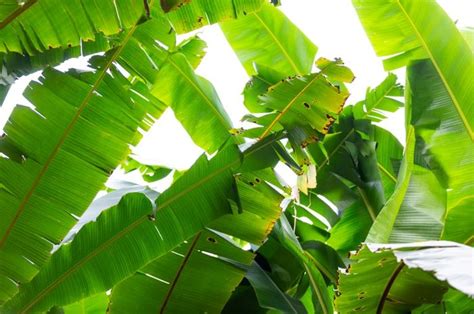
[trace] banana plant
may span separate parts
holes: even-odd
[[[472,265],[474,172],[473,125],[474,58],[471,29],[460,31],[434,0],[352,0],[354,6],[369,39],[387,70],[406,68],[405,87],[392,72],[376,87],[368,88],[364,99],[347,104],[356,74],[340,60],[317,55],[318,47],[278,8],[280,1],[254,0],[126,0],[112,1],[6,0],[0,3],[0,101],[19,77],[41,70],[41,77],[27,86],[24,95],[33,106],[17,105],[6,123],[0,142],[0,313],[335,313],[466,313],[474,310]],[[249,112],[234,126],[211,81],[195,73],[206,53],[207,44],[190,31],[217,23],[250,79],[243,89],[243,103]],[[166,109],[172,110],[190,137],[204,152],[189,169],[177,170],[164,165],[142,164],[130,152]],[[406,145],[402,144],[378,123],[403,106],[405,111]],[[122,188],[107,181],[115,170],[138,173],[144,184]],[[70,70],[64,73],[53,67],[68,59],[91,55],[87,71]],[[296,174],[296,182],[286,182],[277,171],[283,164]],[[147,186],[165,179],[173,182],[160,194]]]

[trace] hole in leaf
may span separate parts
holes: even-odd
[[[207,240],[208,241],[215,244],[216,242],[217,244],[217,240],[211,237],[208,237]]]

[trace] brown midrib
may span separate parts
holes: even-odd
[[[200,231],[194,238],[192,243],[185,256],[179,268],[178,269],[176,274],[168,290],[162,305],[161,306],[159,312],[160,314],[164,313],[166,306],[167,306],[170,299],[179,279],[192,254],[194,251],[194,249],[197,244],[200,237],[202,233]]]
[[[405,265],[403,261],[401,261],[394,270],[387,283],[385,287],[377,307],[377,314],[382,314],[383,312],[384,305],[390,291],[390,290],[394,283],[396,279]]]
[[[19,7],[3,20],[0,23],[0,30],[1,30],[11,23],[14,20],[26,11],[38,1],[39,0],[31,0],[27,2],[23,5],[24,6]]]

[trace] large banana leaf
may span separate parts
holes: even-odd
[[[149,82],[153,82],[156,76],[157,69],[156,64],[161,65],[162,61],[166,58],[167,52],[162,47],[156,47],[156,40],[172,51],[175,49],[185,53],[187,57],[191,57],[187,47],[179,47],[175,48],[175,33],[169,31],[171,26],[166,19],[157,13],[153,19],[142,24],[133,31],[133,37],[127,39],[127,44],[122,50],[118,59],[123,66],[131,73],[143,78]],[[30,55],[12,52],[4,53],[0,53],[1,64],[0,75],[0,85],[8,86],[14,83],[17,78],[45,68],[48,66],[55,66],[68,59],[100,52],[106,52],[120,44],[124,37],[124,34],[110,36],[106,36],[101,33],[97,33],[91,41],[82,40],[79,46],[63,47],[50,49]]]
[[[145,11],[142,0],[128,0],[118,1],[106,0],[97,2],[88,0],[63,1],[59,0],[42,0],[40,1],[29,1],[14,11],[0,23],[0,52],[13,52],[33,54],[52,48],[78,46],[82,40],[86,41],[95,39],[95,34],[101,32],[106,35],[118,34],[121,30],[133,27]]]
[[[407,109],[410,113],[410,122],[414,127],[420,142],[420,148],[423,152],[423,159],[434,172],[443,184],[445,189],[449,189],[447,194],[446,213],[446,220],[443,235],[444,239],[462,242],[468,241],[474,234],[474,227],[472,223],[472,218],[474,214],[474,162],[474,146],[455,109],[448,92],[434,66],[430,61],[425,61],[414,64],[408,68],[408,80],[411,92],[411,100]]]
[[[92,41],[97,34],[101,33],[107,36],[115,35],[134,26],[138,22],[142,22],[150,17],[155,18],[163,16],[163,11],[158,1],[128,0],[115,1],[111,0],[96,1],[90,0],[77,0],[65,2],[60,0],[34,0],[26,1],[22,4],[8,2],[5,7],[0,7],[0,52],[14,52],[32,55],[54,48],[78,47],[83,42]],[[208,24],[239,17],[259,9],[265,0],[216,1],[206,0],[195,0],[188,4],[182,6],[166,15],[179,32],[190,31]],[[169,4],[162,0],[161,6],[167,11]],[[170,28],[162,30],[169,32]]]
[[[434,304],[440,301],[443,295],[447,290],[447,284],[471,296],[473,295],[474,279],[471,270],[473,249],[457,243],[444,241],[431,241],[396,245],[390,244],[369,244],[364,246],[355,254],[351,258],[353,262],[346,272],[342,272],[339,279],[338,296],[335,302],[337,310],[342,313],[364,312],[371,313],[397,313],[406,312],[422,304]]]
[[[162,1],[162,6],[165,11],[169,11],[172,7],[177,7],[179,8],[166,14],[176,32],[181,33],[189,32],[195,29],[218,22],[239,18],[259,10],[265,2],[265,0],[224,0],[214,1],[216,0],[168,1]],[[165,2],[176,2],[171,5]]]
[[[149,113],[156,118],[163,109],[162,105],[151,95],[143,84],[137,83],[133,88],[117,71],[110,75],[105,73],[116,59],[140,72],[140,59],[130,52],[141,43],[144,46],[155,45],[150,32],[174,46],[174,40],[155,30],[164,24],[160,20],[154,19],[131,30],[123,40],[122,45],[110,54],[109,60],[94,77],[82,76],[86,84],[76,80],[63,78],[59,73],[44,82],[45,87],[34,83],[30,93],[35,96],[29,98],[43,116],[62,118],[51,123],[26,108],[19,108],[12,116],[12,122],[6,126],[5,131],[9,136],[2,141],[3,153],[12,160],[2,160],[8,170],[2,171],[2,183],[11,179],[6,177],[20,171],[28,174],[20,180],[5,185],[3,202],[15,204],[15,199],[23,198],[23,202],[17,203],[18,211],[11,206],[4,207],[11,208],[10,220],[5,219],[0,226],[4,233],[0,245],[0,249],[7,250],[0,272],[15,281],[2,277],[3,285],[2,297],[3,301],[18,289],[13,282],[28,282],[46,260],[53,244],[59,243],[75,221],[75,217],[80,216],[111,172],[129,152],[128,144],[136,144],[140,136],[131,130],[138,128],[147,129],[150,125]],[[56,200],[48,205],[43,204],[53,190],[62,195],[55,187],[58,181],[67,179],[75,182],[74,190],[76,194],[72,194],[70,185],[60,184],[61,191],[69,195]],[[45,206],[56,209],[41,225],[35,224],[34,220],[22,218],[23,212],[25,217],[35,216],[35,211],[42,211]],[[62,153],[67,155],[68,165],[72,169],[90,167],[90,170],[76,171],[75,178],[58,166],[65,162]],[[41,130],[22,130],[16,120],[26,117]],[[7,241],[10,236],[16,237],[19,231],[23,233],[22,240],[13,242]],[[97,130],[91,131],[92,125],[100,125],[104,133],[97,134]],[[23,229],[24,224],[34,226],[25,237]],[[13,168],[22,158],[27,158],[24,166]],[[70,161],[72,153],[85,160]],[[61,91],[55,92],[60,80],[64,87]],[[76,111],[68,105],[70,101],[79,108]],[[12,265],[19,265],[20,273],[16,272]],[[82,180],[87,183],[79,188],[78,183]],[[26,132],[31,132],[31,138],[21,134]],[[46,144],[40,147],[36,146],[38,141]],[[159,110],[153,108],[154,104],[160,104]],[[37,203],[36,197],[44,199],[41,203]],[[21,137],[22,143],[17,143],[16,137]],[[30,183],[30,188],[24,187],[24,182]],[[57,138],[58,143],[55,147],[53,138]],[[31,164],[33,157],[38,164]],[[67,145],[67,152],[61,153]],[[50,176],[55,179],[44,180]],[[164,56],[169,53],[160,51]],[[45,102],[45,97],[52,100]],[[25,256],[30,263],[20,256]],[[109,120],[108,114],[114,118]],[[85,123],[87,128],[81,126]],[[62,174],[59,178],[57,172]]]
[[[410,60],[419,59],[430,59],[449,98],[466,130],[470,140],[474,142],[474,56],[468,44],[449,17],[434,0],[399,0],[395,1],[377,0],[352,0],[361,21],[378,55],[391,57],[384,61],[386,69],[394,69],[408,64]]]
[[[413,127],[410,126],[407,138],[407,145],[395,192],[387,202],[376,219],[367,237],[367,242],[388,243],[398,243],[431,240],[435,240],[439,239],[443,225],[444,216],[446,205],[446,191],[440,184],[433,172],[427,169],[415,164],[415,133]]]
[[[286,79],[270,87],[267,92],[260,96],[261,105],[276,111],[275,115],[265,127],[259,138],[265,137],[273,129],[276,124],[281,123],[286,129],[290,129],[298,127],[309,127],[321,133],[326,134],[332,121],[334,121],[334,117],[341,111],[344,104],[349,95],[347,92],[341,90],[329,83],[328,77],[338,79],[342,78],[345,81],[352,81],[353,77],[352,73],[346,68],[338,64],[338,62],[330,62],[322,67],[320,72]],[[348,75],[343,77],[339,76],[334,76],[331,69],[338,68],[342,71],[347,71]]]
[[[0,86],[2,85],[7,86],[13,84],[18,77],[30,74],[36,71],[41,70],[49,66],[55,66],[68,59],[81,56],[86,56],[91,54],[110,50],[114,44],[101,34],[96,34],[94,41],[88,42],[82,42],[80,46],[62,49],[62,48],[51,49],[32,56],[12,52],[6,53],[0,53]]]
[[[196,143],[210,153],[215,152],[230,136],[231,122],[221,103],[217,94],[211,83],[195,74],[191,66],[183,55],[179,54],[174,54],[169,57],[160,70],[151,92],[155,95],[162,101],[173,109],[178,120],[180,121]]]
[[[236,198],[231,167],[238,166],[240,159],[239,152],[232,145],[209,161],[203,156],[165,192],[161,194],[156,201],[157,206],[154,212],[148,199],[139,193],[123,199],[119,205],[103,212],[96,222],[88,224],[82,228],[71,244],[63,246],[55,253],[50,261],[30,283],[22,286],[20,293],[5,305],[6,309],[18,312],[43,310],[55,305],[65,305],[85,297],[108,289],[152,260],[166,253],[204,228],[211,221],[221,216],[232,212],[228,200]],[[88,280],[93,272],[94,281]]]
[[[248,14],[246,17],[234,21],[230,21],[220,24],[224,34],[249,75],[256,74],[254,63],[260,66],[265,66],[270,68],[285,75],[306,74],[311,71],[317,48],[284,14],[270,4],[265,3],[260,11]]]
[[[413,128],[410,128],[407,135],[407,144],[404,157],[398,177],[398,180],[395,191],[381,210],[370,230],[367,241],[372,242],[387,243],[392,231],[398,214],[408,189],[409,184],[414,165],[415,139]]]
[[[144,267],[135,275],[123,281],[113,288],[109,309],[110,313],[187,313],[194,312],[219,313],[235,287],[242,279],[245,272],[221,260],[215,256],[231,259],[242,264],[250,264],[254,255],[237,247],[226,239],[208,231],[198,233],[185,243],[171,252]]]
[[[205,43],[198,38],[193,38],[175,47],[174,36],[168,34],[169,23],[165,19],[156,18],[142,24],[137,28],[120,55],[119,63],[128,71],[144,80],[150,87],[151,93],[164,103],[172,108],[176,116],[190,135],[194,142],[210,153],[215,152],[230,136],[231,123],[212,84],[205,79],[195,74],[194,69],[199,63],[204,54]],[[156,44],[156,39],[168,46],[169,52],[160,45]]]
[[[63,246],[31,282],[22,286],[21,292],[5,305],[5,309],[17,312],[46,309],[54,305],[64,305],[110,288],[119,281],[129,276],[147,263],[165,254],[201,230],[211,222],[221,216],[235,212],[230,205],[229,200],[233,200],[233,204],[238,204],[234,180],[231,170],[238,168],[241,162],[241,154],[231,145],[218,153],[210,162],[203,156],[165,192],[158,197],[155,213],[152,212],[151,206],[145,196],[137,195],[124,199],[122,204],[102,213],[98,220],[83,227],[70,245]],[[265,147],[258,143],[243,153],[246,158],[256,153]],[[84,286],[90,276],[96,279]]]
[[[224,261],[228,261],[240,265],[249,265],[253,259],[253,254],[236,247],[225,239],[212,232],[203,231],[188,241],[188,243],[147,265],[131,278],[124,281],[113,289],[111,305],[111,311],[127,313],[140,311],[147,312],[165,312],[178,313],[199,310],[199,311],[215,313],[220,312],[238,283],[242,280],[245,272],[232,266]],[[264,180],[264,173],[246,173],[237,177],[237,188],[242,210],[238,215],[226,215],[212,222],[209,226],[226,234],[256,243],[260,243],[265,239],[281,212],[280,205],[282,198],[276,191],[268,190],[269,186]],[[133,299],[124,296],[134,295]],[[234,208],[237,213],[239,208]]]
[[[29,281],[48,258],[53,244],[58,244],[87,207],[113,170],[130,152],[129,144],[137,144],[140,137],[139,128],[148,129],[151,124],[148,114],[158,117],[164,107],[154,107],[159,103],[140,82],[132,85],[117,71],[110,67],[118,51],[98,63],[102,68],[96,72],[63,74],[51,69],[46,70],[39,82],[31,83],[24,95],[35,105],[35,110],[21,106],[15,109],[4,129],[6,136],[2,140],[2,153],[9,157],[0,159],[0,170],[2,220],[0,224],[1,296],[2,301],[16,292],[17,288],[14,282],[23,283]]]

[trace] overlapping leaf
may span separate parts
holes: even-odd
[[[179,33],[189,32],[193,30],[207,25],[231,19],[240,18],[259,10],[265,2],[265,0],[224,0],[216,1],[212,0],[170,1],[166,0],[162,2],[163,9],[168,10],[174,8],[178,8],[170,12],[167,15],[175,30]],[[167,4],[163,7],[163,2]]]
[[[228,199],[236,199],[231,168],[239,165],[240,157],[235,147],[230,146],[209,161],[203,155],[192,168],[177,180],[170,189],[161,194],[156,201],[157,207],[154,214],[150,201],[142,194],[133,194],[123,199],[119,205],[103,212],[96,222],[88,224],[82,228],[71,244],[61,247],[37,276],[30,283],[23,286],[19,294],[5,305],[6,310],[19,312],[43,310],[55,305],[64,305],[111,288],[114,284],[130,275],[145,264],[168,252],[201,230],[213,220],[223,215],[232,213]],[[93,281],[88,280],[93,272]]]
[[[438,180],[431,171],[418,165],[414,164],[415,144],[415,137],[413,128],[411,127],[408,135],[407,146],[404,159],[395,191],[382,209],[379,215],[375,221],[367,237],[367,242],[390,243],[399,243],[432,240],[439,239],[443,225],[443,219],[446,207],[446,191],[440,184]]]
[[[410,310],[422,304],[434,304],[440,301],[443,295],[447,290],[446,283],[471,296],[474,278],[469,269],[471,268],[470,262],[473,252],[472,248],[452,242],[442,241],[431,241],[396,245],[386,244],[381,245],[373,244],[368,244],[351,257],[353,262],[347,272],[341,273],[339,281],[339,295],[336,299],[336,307],[339,312],[346,313],[360,312],[397,313]],[[431,275],[432,271],[435,278]]]
[[[316,300],[315,308],[318,312],[325,313],[333,313],[333,306],[332,299],[320,270],[312,255],[303,249],[298,241],[284,215],[279,221],[275,228],[274,232],[283,247],[284,247],[295,256],[304,268],[309,278],[311,289]]]
[[[179,248],[164,256],[157,259],[143,268],[132,277],[124,281],[114,288],[112,296],[111,307],[111,312],[132,312],[136,311],[155,312],[184,312],[198,310],[205,312],[219,312],[226,303],[232,292],[243,277],[246,272],[241,269],[230,264],[249,265],[253,259],[253,254],[237,247],[226,239],[212,232],[202,231]],[[242,175],[237,178],[237,188],[240,202],[242,209],[239,214],[223,216],[212,222],[209,227],[224,232],[228,235],[256,243],[260,243],[265,239],[281,212],[279,204],[282,198],[276,191],[272,190],[265,181],[265,174],[257,172]],[[234,212],[239,212],[239,208],[234,208]],[[133,299],[124,296],[134,295]]]
[[[52,48],[79,46],[82,41],[94,40],[97,33],[101,32],[106,35],[114,35],[125,29],[133,27],[145,11],[142,0],[128,0],[116,2],[109,0],[99,2],[86,0],[67,1],[53,0],[32,1],[30,0],[14,11],[0,23],[0,52],[11,52],[26,53],[30,55]]]
[[[267,3],[262,6],[261,10],[249,14],[245,17],[234,21],[230,21],[220,24],[224,34],[249,75],[253,75],[257,74],[253,64],[268,67],[287,76],[297,74],[302,75],[311,72],[311,70],[317,49],[315,45],[281,12],[270,4]]]
[[[442,238],[463,242],[468,241],[474,234],[474,228],[471,222],[471,218],[474,213],[474,182],[472,178],[474,174],[474,146],[467,131],[463,126],[461,120],[457,114],[447,90],[431,62],[425,61],[412,65],[408,70],[408,76],[411,92],[410,112],[410,122],[414,127],[420,142],[419,146],[423,160],[435,173],[439,181],[443,183],[443,188],[449,190],[445,207],[446,211],[446,222]]]
[[[341,110],[348,96],[347,92],[342,91],[329,83],[326,74],[326,67],[322,67],[321,72],[286,79],[270,87],[267,92],[260,97],[263,106],[275,110],[277,114],[265,128],[260,137],[266,136],[273,128],[279,122],[288,129],[295,128],[299,126],[305,127],[309,127],[323,134],[327,133],[330,125],[334,118]],[[337,63],[328,63],[327,69],[338,67]],[[352,78],[347,79],[351,82]]]
[[[137,128],[148,129],[152,122],[148,114],[158,117],[164,108],[158,102],[141,83],[132,85],[116,70],[106,75],[114,56],[107,58],[99,71],[80,74],[63,74],[51,69],[46,70],[39,82],[30,83],[25,95],[35,106],[35,110],[21,106],[15,109],[4,130],[7,136],[2,139],[2,153],[9,158],[0,158],[1,203],[3,219],[0,224],[1,296],[2,301],[15,293],[17,287],[13,282],[28,282],[48,258],[53,244],[58,244],[87,207],[112,171],[130,152],[129,144],[137,144],[140,136]]]
[[[207,151],[211,153],[215,152],[230,136],[231,122],[221,103],[217,94],[210,82],[203,78],[196,75],[184,56],[180,54],[172,54],[163,65],[159,72],[151,92],[172,108],[177,118],[183,125],[196,143]]]
[[[410,60],[423,59],[430,59],[445,89],[450,100],[466,130],[471,142],[474,141],[474,56],[469,46],[450,18],[434,0],[399,0],[395,1],[375,0],[352,0],[361,21],[376,52],[380,56],[390,57],[384,61],[386,69],[392,69],[407,65]]]
[[[253,254],[242,250],[216,234],[206,231],[197,234],[171,252],[144,267],[135,275],[123,281],[113,288],[109,309],[110,313],[129,313],[133,312],[156,313],[179,313],[199,311],[211,313],[219,313],[235,287],[242,279],[245,272],[223,261],[215,256],[230,258],[234,261],[244,264],[249,264],[253,258]]]

